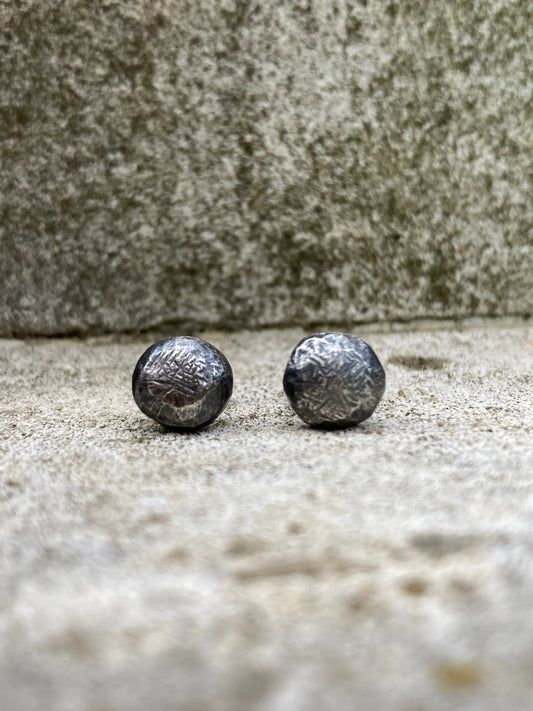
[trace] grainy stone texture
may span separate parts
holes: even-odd
[[[166,322],[247,326],[481,314],[531,313],[533,307],[532,184],[533,132],[530,71],[533,63],[533,4],[528,0],[442,2],[379,0],[194,0],[81,1],[21,0],[0,3],[0,248],[0,334],[38,334],[139,329]]]
[[[167,432],[140,414],[130,394],[130,375],[134,362],[154,338],[0,341],[0,682],[2,711],[384,711],[531,711],[533,707],[533,448],[533,327],[390,333],[357,331],[378,353],[387,371],[388,389],[371,419],[352,429],[325,433],[305,427],[289,409],[280,381],[288,354],[304,333],[294,330],[201,334],[227,354],[235,369],[235,395],[220,418],[202,433],[181,435]]]

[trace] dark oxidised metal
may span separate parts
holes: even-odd
[[[216,348],[202,339],[191,337],[176,337],[159,341],[146,350],[138,361],[133,374],[132,385],[134,399],[142,412],[164,426],[186,430],[195,430],[210,424],[223,410],[231,396],[233,384],[233,375],[231,367],[225,356]]]
[[[373,413],[385,390],[385,372],[373,349],[360,338],[345,333],[314,333],[300,341],[291,354],[283,378],[284,389],[292,407],[298,416],[309,425],[320,427],[344,427],[357,424],[368,418]]]

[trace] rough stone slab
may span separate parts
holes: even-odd
[[[224,351],[235,369],[235,392],[227,411],[208,429],[197,435],[168,434],[137,411],[129,390],[134,362],[150,342],[146,339],[0,341],[0,682],[2,711],[304,711],[351,711],[417,709],[428,711],[531,711],[533,707],[533,568],[530,563],[533,549],[533,327],[510,328],[384,333],[358,331],[375,348],[387,371],[388,389],[373,417],[358,428],[336,432],[313,431],[296,420],[282,393],[281,378],[286,357],[303,334],[298,330],[201,334]]]
[[[530,108],[530,72],[533,61],[533,5],[529,0],[457,3],[383,0],[222,0],[105,0],[91,4],[82,0],[21,0],[0,3],[0,251],[0,334],[46,334],[141,329],[168,322],[227,327],[497,314],[533,312],[532,184],[533,126]]]

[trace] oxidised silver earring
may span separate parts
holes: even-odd
[[[293,409],[300,418],[309,425],[320,427],[345,427],[358,424],[372,415],[385,390],[385,372],[374,351],[364,340],[351,335],[333,332],[312,334],[300,341],[291,353],[283,378],[283,387]]]
[[[225,356],[214,346],[201,339],[193,337],[176,337],[159,341],[147,349],[138,361],[133,374],[132,385],[134,400],[143,413],[164,426],[184,430],[196,430],[212,423],[225,407],[231,395],[233,386],[233,375],[231,367]]]

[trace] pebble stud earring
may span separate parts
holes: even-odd
[[[133,374],[132,385],[134,400],[143,413],[162,425],[175,429],[193,431],[206,426],[215,420],[225,407],[231,395],[233,386],[233,375],[231,367],[225,356],[214,346],[199,338],[185,336],[166,339],[158,342],[149,347],[138,360]]]
[[[385,372],[374,351],[365,341],[352,335],[333,332],[312,334],[299,342],[291,353],[283,378],[284,390],[294,411],[306,423],[314,427],[333,428],[356,425],[371,416],[385,391]]]

